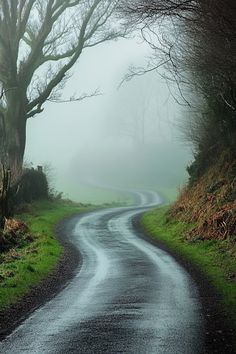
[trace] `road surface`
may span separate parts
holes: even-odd
[[[202,311],[195,284],[188,274],[171,256],[137,236],[132,224],[132,219],[137,215],[149,207],[160,203],[159,197],[153,192],[136,193],[137,207],[129,208],[120,208],[95,211],[78,218],[75,227],[67,234],[70,241],[80,250],[83,261],[75,276],[65,289],[45,305],[37,310],[0,344],[0,353],[9,354],[17,354],[22,353],[33,354],[56,353],[60,354],[73,353],[105,353],[150,354],[154,353],[163,354],[193,354],[202,353],[203,342],[202,338],[203,328]]]

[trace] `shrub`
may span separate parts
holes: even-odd
[[[20,181],[14,189],[13,192],[13,197],[17,203],[17,204],[27,202],[31,202],[35,200],[44,199],[48,199],[48,184],[46,176],[42,171],[41,169],[37,170],[33,169],[26,169],[23,174],[20,180]],[[15,193],[15,198],[14,196]]]

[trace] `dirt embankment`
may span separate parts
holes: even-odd
[[[234,242],[236,241],[236,160],[232,160],[227,153],[222,153],[216,163],[208,168],[202,176],[195,182],[183,189],[177,201],[170,210],[170,216],[180,221],[184,221],[192,223],[196,223],[196,227],[187,235],[187,238],[193,240],[207,239],[228,240]]]

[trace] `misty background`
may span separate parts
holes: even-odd
[[[150,47],[137,37],[129,40],[122,39],[114,42],[106,43],[84,51],[64,89],[62,98],[67,99],[73,95],[79,96],[84,93],[92,93],[97,87],[103,95],[89,98],[81,102],[65,103],[46,103],[44,112],[35,118],[29,119],[27,129],[27,141],[25,157],[27,163],[32,162],[34,166],[48,164],[51,169],[51,182],[58,191],[63,191],[65,196],[79,202],[101,202],[119,199],[118,194],[109,190],[105,192],[103,188],[112,186],[116,188],[145,188],[163,191],[174,190],[183,185],[187,178],[186,166],[191,160],[191,151],[181,139],[181,134],[178,127],[184,113],[182,107],[178,105],[171,95],[165,81],[154,72],[133,79],[125,83],[118,89],[119,84],[131,65],[140,66],[145,65],[146,58],[150,53]]]

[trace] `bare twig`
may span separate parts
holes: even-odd
[[[78,97],[75,97],[73,96],[68,99],[57,99],[49,98],[48,101],[56,103],[65,103],[80,102],[88,98],[92,98],[95,97],[100,96],[103,94],[97,89],[93,93],[87,94],[89,93],[84,93]]]

